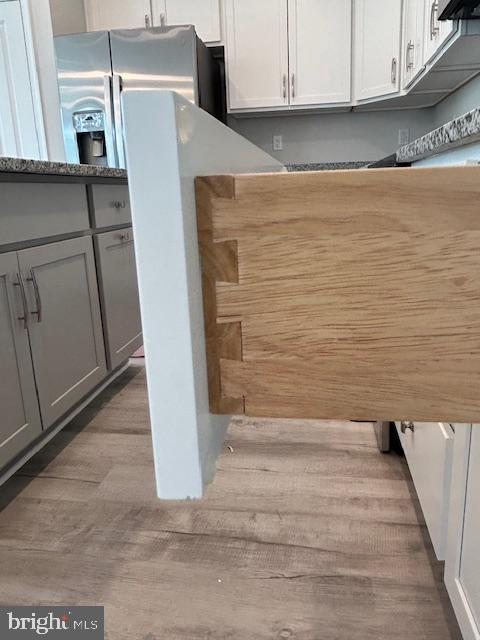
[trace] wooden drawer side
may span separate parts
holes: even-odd
[[[213,229],[213,203],[217,198],[226,199],[233,197],[233,179],[227,176],[217,178],[204,178],[196,181],[197,222],[202,270],[202,283],[205,331],[206,339],[210,410],[216,414],[241,414],[245,412],[244,400],[241,395],[226,393],[222,386],[221,366],[222,360],[231,361],[242,361],[242,339],[241,320],[232,318],[218,318],[217,299],[217,287],[219,283],[235,286],[238,281],[238,264],[237,243],[233,240],[215,241]]]

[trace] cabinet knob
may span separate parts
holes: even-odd
[[[129,241],[132,239],[132,235],[130,232],[126,231],[119,234],[119,239],[122,241]]]
[[[112,207],[118,210],[126,208],[127,204],[125,200],[121,201],[113,201],[111,204]]]
[[[415,430],[415,426],[413,422],[403,422],[402,420],[401,425],[401,431],[404,435],[408,429],[412,431],[412,434]]]

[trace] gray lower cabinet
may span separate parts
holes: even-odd
[[[22,250],[18,252],[19,265],[25,284],[28,309],[30,344],[44,430],[67,412],[91,390],[106,377],[106,366],[92,238],[88,236]]]
[[[108,363],[110,368],[114,368],[123,362],[142,344],[142,332],[138,291],[138,287],[133,238],[131,228],[103,233],[95,237],[99,275],[100,292],[102,305]]]
[[[34,440],[42,431],[28,338],[26,309],[18,274],[17,254],[15,252],[0,255],[0,405],[1,409],[0,428],[0,468],[4,466]]]

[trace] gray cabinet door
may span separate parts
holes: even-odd
[[[17,256],[16,252],[0,255],[0,405],[1,409],[0,428],[0,468],[7,464],[42,432],[26,325],[24,320],[26,311],[22,301],[21,289],[19,285]]]
[[[138,291],[138,287],[132,231],[128,228],[118,231],[103,233],[96,237],[97,249],[97,261],[99,268],[99,277],[108,361],[111,368],[115,368],[129,357],[136,349],[142,345],[142,333]]]
[[[18,253],[20,268],[26,283],[30,322],[29,331],[34,368],[44,428],[49,427],[79,401],[106,376],[106,367],[92,239],[88,236],[24,250]]]

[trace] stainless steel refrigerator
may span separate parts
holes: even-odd
[[[125,157],[122,118],[122,92],[132,89],[153,89],[162,88],[177,91],[189,100],[218,118],[223,120],[221,92],[221,75],[219,66],[207,47],[197,38],[193,25],[144,29],[118,30],[107,32],[93,32],[55,37],[55,45],[64,137],[68,162],[95,164],[114,167],[125,167]]]

